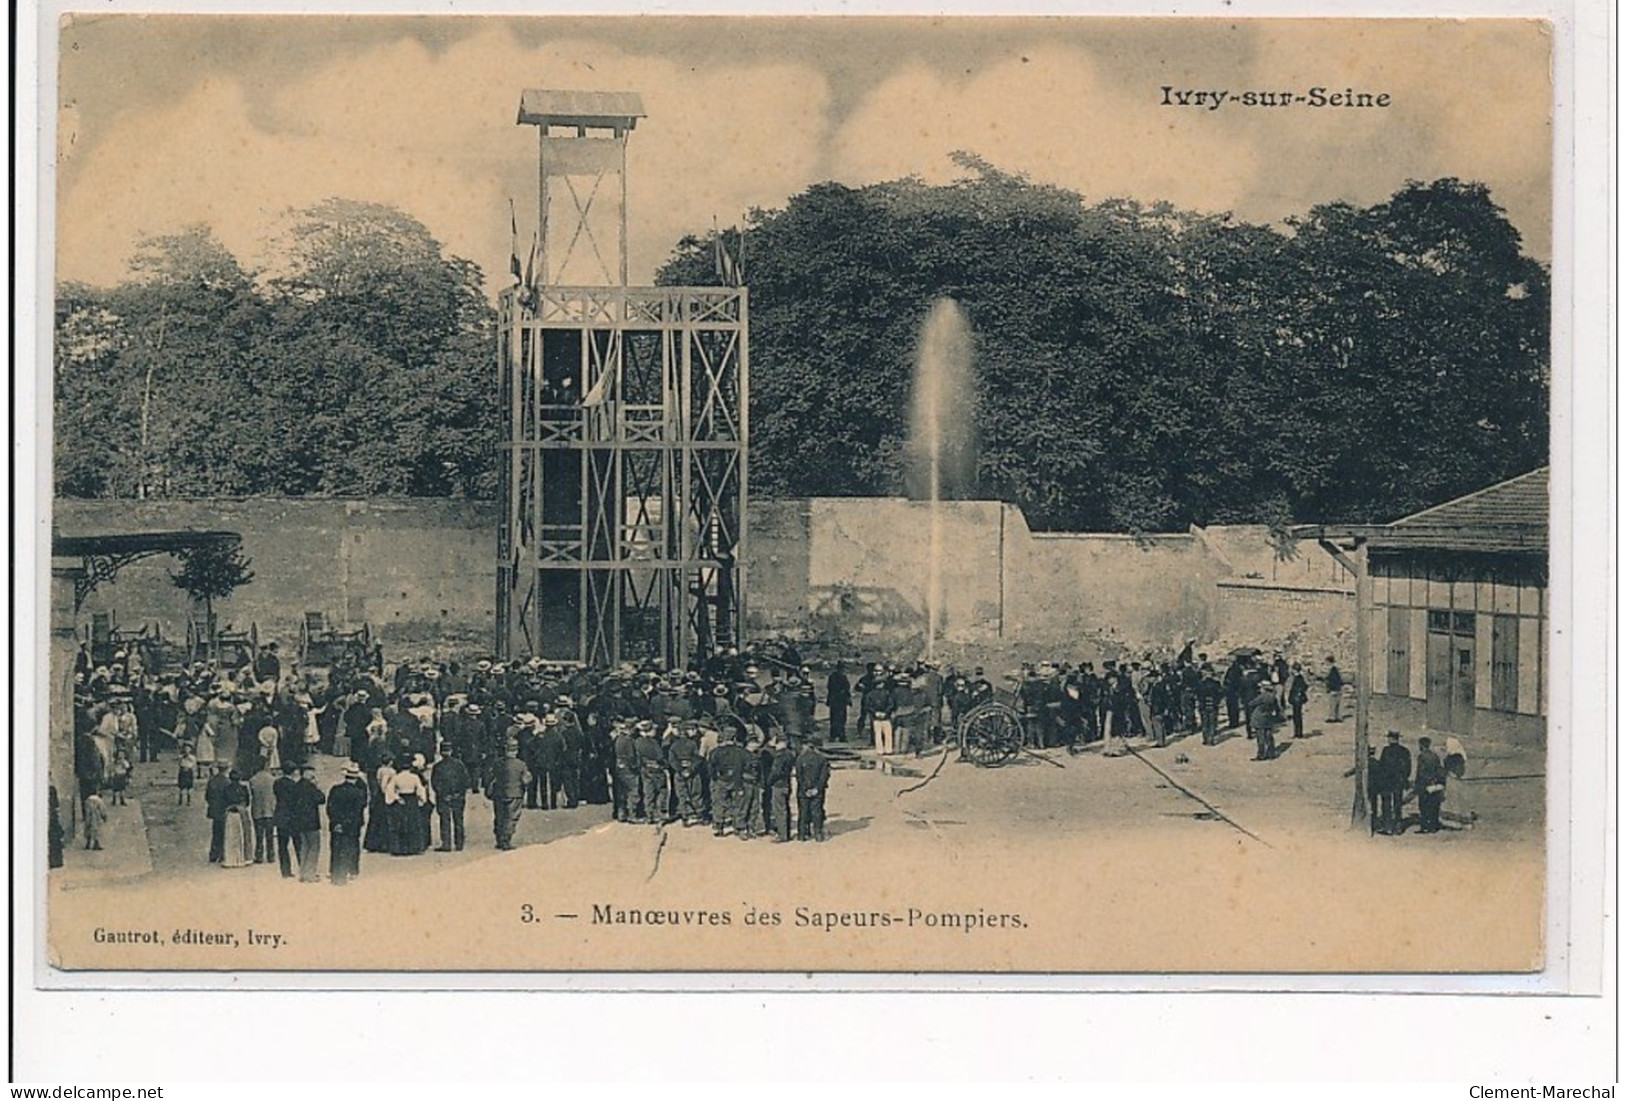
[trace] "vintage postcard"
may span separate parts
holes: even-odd
[[[1547,967],[1549,724],[1560,726],[1570,672],[1552,634],[1571,603],[1550,522],[1570,457],[1551,443],[1554,398],[1552,25],[1533,19],[679,18],[326,17],[84,14],[56,27],[49,726],[40,736],[38,869],[50,973],[162,971],[1530,974]]]

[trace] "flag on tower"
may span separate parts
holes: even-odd
[[[738,261],[729,251],[723,234],[716,226],[715,217],[713,234],[715,267],[718,280],[724,286],[742,286],[741,272]]]
[[[516,281],[524,281],[523,273],[520,259],[517,252],[518,242],[518,236],[516,212],[512,198],[510,196],[511,238],[511,261],[510,265],[512,274]]]

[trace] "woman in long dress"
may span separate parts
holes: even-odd
[[[392,777],[391,787],[393,798],[390,808],[390,815],[394,820],[391,853],[395,855],[419,855],[428,850],[427,820],[424,814],[424,806],[427,800],[427,788],[419,774],[411,768],[403,768]]]
[[[232,770],[229,775],[229,785],[225,794],[226,811],[225,822],[225,844],[222,866],[229,868],[245,867],[252,864],[254,855],[254,832],[250,809],[250,792],[237,770]]]
[[[363,848],[368,852],[387,853],[394,851],[393,835],[395,822],[393,781],[395,774],[390,757],[386,754],[381,757],[379,765],[373,772]]]

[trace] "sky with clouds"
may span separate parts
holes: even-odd
[[[966,149],[1009,171],[1078,190],[1091,200],[1123,196],[1275,223],[1323,201],[1378,202],[1408,180],[1453,176],[1486,182],[1538,258],[1551,255],[1550,38],[1542,24],[1527,21],[1022,19],[544,18],[137,16],[77,17],[61,26],[57,160],[58,277],[106,285],[118,280],[138,239],[202,221],[251,266],[285,212],[334,195],[397,205],[420,219],[449,249],[504,279],[510,247],[507,200],[518,202],[521,226],[535,216],[535,131],[514,124],[523,87],[640,91],[648,114],[630,140],[631,280],[645,283],[681,235],[737,222],[751,206],[773,208],[820,179],[856,185],[909,175],[942,182],[957,175],[948,154]],[[1164,107],[1162,85],[1186,90],[1357,89],[1390,94],[1389,109]]]

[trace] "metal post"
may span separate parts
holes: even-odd
[[[742,286],[739,290],[737,345],[739,413],[738,470],[738,487],[736,501],[736,546],[733,556],[732,594],[736,605],[733,611],[733,641],[742,648],[746,641],[746,605],[748,589],[748,468],[750,425],[749,394],[749,290]]]

